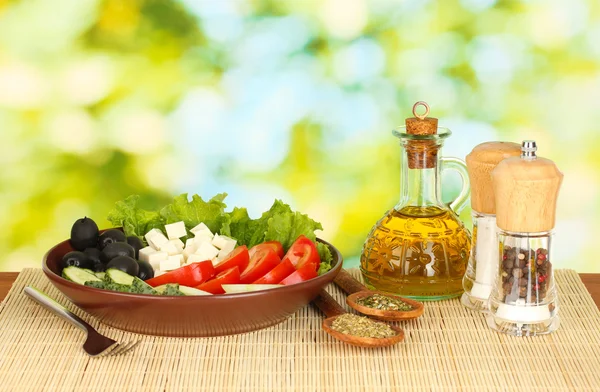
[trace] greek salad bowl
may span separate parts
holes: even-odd
[[[219,336],[244,333],[261,329],[280,323],[316,298],[321,290],[333,280],[341,268],[343,260],[340,253],[334,246],[323,240],[316,240],[328,247],[333,258],[329,271],[312,279],[289,285],[263,290],[228,294],[199,296],[159,296],[106,290],[76,283],[61,276],[61,261],[65,255],[74,250],[69,240],[61,242],[48,251],[43,260],[43,271],[54,286],[77,306],[106,325],[126,331],[149,335],[177,337],[202,337]]]

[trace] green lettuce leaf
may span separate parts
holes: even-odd
[[[288,250],[300,235],[304,235],[314,242],[316,239],[315,230],[322,230],[322,225],[308,217],[308,216],[299,212],[292,212],[290,208],[289,212],[275,214],[269,218],[264,238],[265,242],[274,240],[282,243],[284,249]]]
[[[255,231],[256,220],[250,219],[246,208],[241,208],[235,207],[233,211],[224,215],[219,233],[226,236],[236,239],[240,245],[248,244],[251,240],[251,238]]]
[[[267,240],[266,237],[267,232],[272,221],[275,216],[284,216],[292,213],[290,206],[279,200],[276,200],[270,209],[262,214],[260,218],[255,220],[249,224],[248,230],[252,232],[248,239],[248,247],[254,246]],[[269,240],[279,240],[276,236]],[[285,252],[289,248],[283,244]]]
[[[321,275],[326,272],[330,270],[332,267],[333,258],[329,247],[322,243],[316,243],[321,262],[319,267],[318,274]]]
[[[144,234],[154,228],[164,229],[165,222],[158,211],[151,211],[140,208],[138,204],[140,197],[139,195],[132,195],[123,200],[116,203],[114,208],[108,213],[108,219],[114,227],[123,227],[124,231],[127,236],[137,236],[142,238]]]
[[[219,193],[208,201],[204,201],[199,195],[193,195],[191,201],[188,201],[188,194],[184,193],[174,198],[173,202],[160,210],[160,214],[167,224],[182,221],[184,222],[188,230],[203,222],[213,233],[218,232],[224,219],[224,212],[226,205],[223,201],[227,195],[226,193]]]

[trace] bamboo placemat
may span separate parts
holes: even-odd
[[[19,276],[0,308],[0,391],[48,390],[105,391],[218,391],[296,391],[326,391],[460,390],[600,390],[600,313],[576,272],[571,270],[557,270],[555,274],[560,296],[561,328],[555,333],[544,337],[518,338],[502,335],[487,328],[483,316],[467,310],[456,300],[426,304],[425,314],[417,320],[397,324],[405,328],[405,342],[391,348],[365,349],[349,346],[334,340],[321,330],[322,314],[310,305],[281,324],[261,331],[228,337],[189,339],[141,336],[113,329],[100,324],[74,306],[56,290],[39,269],[26,269]],[[98,328],[103,333],[117,340],[141,339],[142,343],[131,353],[119,357],[91,359],[81,350],[84,334],[22,295],[25,285],[32,285],[44,291]],[[342,304],[346,297],[333,284],[328,290]]]

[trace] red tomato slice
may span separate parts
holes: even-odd
[[[273,249],[276,253],[280,259],[284,256],[284,251],[283,247],[281,243],[277,241],[266,241],[251,248],[249,252],[250,258],[251,258],[258,249],[263,249],[261,248],[269,247]]]
[[[197,289],[205,291],[214,294],[222,294],[226,292],[222,289],[222,284],[236,284],[240,283],[240,277],[239,268],[235,266],[227,270],[223,271],[217,275],[212,279],[196,287]]]
[[[266,247],[256,251],[251,258],[248,266],[242,273],[240,279],[240,283],[248,284],[253,282],[265,275],[280,263],[280,259],[272,248]]]
[[[252,283],[256,284],[277,284],[290,275],[296,271],[293,265],[289,260],[284,260],[286,261],[280,263],[268,273],[259,279]]]
[[[185,286],[194,287],[212,278],[215,274],[214,268],[210,260],[190,264],[168,272],[162,275],[144,281],[151,286],[154,287],[169,283],[176,283]]]
[[[279,283],[285,285],[290,285],[302,282],[317,277],[317,272],[315,269],[313,264],[307,263],[302,267],[297,270]]]
[[[319,269],[320,259],[316,246],[313,241],[301,234],[289,249],[283,260],[289,259],[297,270],[301,268],[306,264],[313,264],[315,271]]]
[[[248,265],[250,257],[247,247],[244,245],[236,248],[223,260],[215,266],[215,271],[217,274],[226,270],[228,270],[234,267],[238,267],[239,271],[244,271]]]

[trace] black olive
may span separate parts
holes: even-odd
[[[105,264],[101,262],[93,262],[93,265],[92,270],[95,272],[104,272],[106,268],[106,264]]]
[[[134,258],[135,254],[134,248],[130,245],[124,242],[115,242],[109,244],[105,246],[102,252],[105,258],[109,261],[113,259],[118,256],[126,256]]]
[[[64,268],[71,266],[82,268],[92,269],[93,263],[88,256],[84,253],[80,251],[72,251],[63,256],[61,263],[61,267]]]
[[[135,259],[139,259],[139,250],[143,248],[144,246],[143,242],[141,241],[139,237],[135,236],[128,236],[126,240],[128,244],[132,246],[134,248],[135,252]]]
[[[99,236],[98,245],[99,249],[104,249],[108,244],[118,242],[126,242],[126,238],[125,234],[121,231],[116,229],[111,229],[104,232]]]
[[[99,229],[95,222],[89,218],[85,217],[82,219],[78,219],[73,225],[71,231],[70,243],[73,248],[79,251],[83,251],[85,248],[94,247],[96,246],[99,236]]]
[[[139,269],[138,275],[137,275],[140,279],[145,280],[150,279],[154,277],[154,271],[152,267],[148,262],[144,261],[138,261]]]
[[[94,264],[99,263],[105,264],[109,261],[106,257],[103,252],[96,248],[87,248],[83,251]]]
[[[128,274],[133,276],[137,276],[139,271],[139,266],[136,260],[128,256],[117,256],[110,261],[106,266],[106,269],[114,268],[122,271]]]

